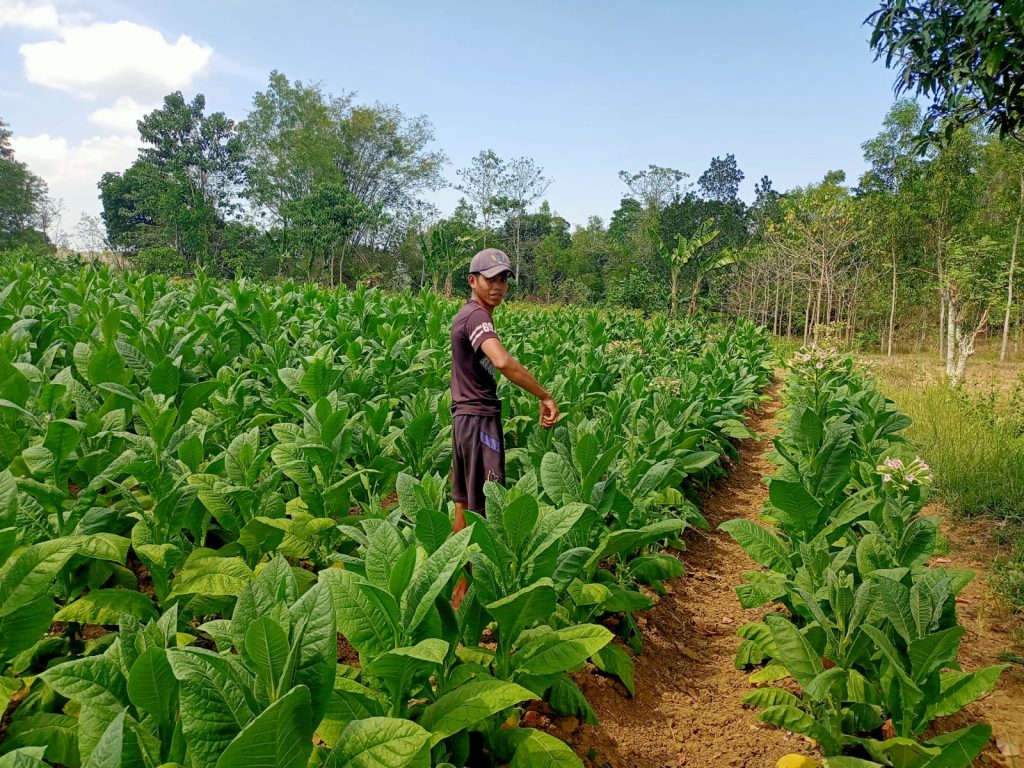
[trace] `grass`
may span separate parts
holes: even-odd
[[[952,391],[935,372],[942,367],[931,358],[903,356],[894,359],[876,358],[868,360],[884,391],[915,423],[905,432],[934,471],[937,494],[956,514],[967,517],[988,516],[995,520],[996,541],[1007,546],[1007,554],[997,559],[992,568],[993,585],[1018,613],[1024,615],[1024,406],[1024,376],[1019,365],[981,363],[968,372],[969,381],[961,391]]]

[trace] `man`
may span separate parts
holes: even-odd
[[[508,354],[494,330],[492,313],[505,297],[512,272],[505,253],[493,247],[478,252],[471,261],[468,280],[473,296],[459,311],[453,321],[451,333],[452,355],[452,373],[451,382],[453,425],[452,495],[455,502],[454,532],[466,527],[465,509],[483,514],[485,510],[484,483],[488,480],[505,483],[504,445],[500,401],[497,395],[496,371],[540,400],[540,424],[548,429],[558,421],[559,410],[550,393],[517,361]],[[463,577],[453,592],[453,606],[458,607],[467,589],[467,583]]]

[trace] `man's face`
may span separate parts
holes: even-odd
[[[508,290],[510,273],[506,271],[498,274],[491,278],[486,278],[482,274],[470,275],[470,283],[474,296],[478,302],[492,309],[502,302]]]

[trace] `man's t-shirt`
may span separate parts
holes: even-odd
[[[453,415],[467,414],[501,416],[501,403],[497,395],[497,383],[494,365],[480,347],[486,339],[497,338],[490,315],[476,301],[470,301],[463,305],[453,320],[451,333],[452,355],[452,369],[451,386]]]

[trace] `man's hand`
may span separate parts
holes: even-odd
[[[557,405],[551,397],[541,398],[540,405],[540,423],[543,428],[551,428],[557,423],[559,416],[559,410]]]

